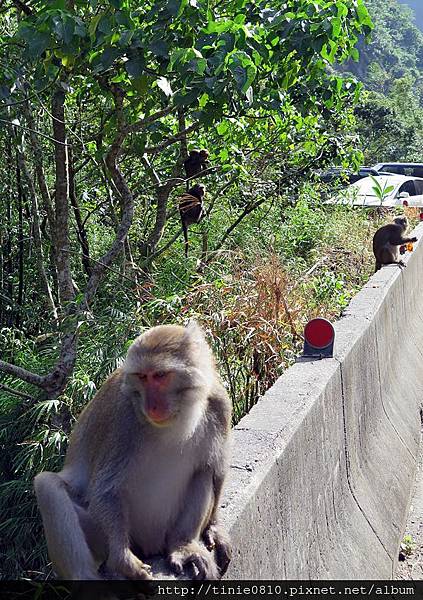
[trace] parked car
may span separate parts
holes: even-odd
[[[423,178],[416,178],[399,175],[389,175],[381,174],[377,179],[377,183],[383,188],[392,188],[381,203],[374,189],[375,183],[372,178],[367,177],[350,185],[338,196],[329,203],[350,204],[354,206],[376,206],[391,207],[403,205],[413,207],[423,207]]]
[[[372,168],[379,173],[390,173],[412,177],[423,178],[423,163],[384,163],[378,163]]]
[[[344,179],[347,185],[349,182],[350,184],[370,175],[376,176],[380,173],[371,167],[363,166],[359,168],[358,172],[355,172],[349,169],[345,169],[341,167],[331,167],[326,171],[319,174],[320,179],[325,183],[329,183],[337,179]]]

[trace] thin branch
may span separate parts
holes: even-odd
[[[167,139],[163,142],[153,147],[146,147],[144,150],[145,153],[150,154],[155,154],[172,145],[183,140],[186,135],[191,132],[200,129],[200,123],[194,123],[183,131],[179,132],[173,136]]]
[[[33,397],[28,394],[21,392],[10,387],[4,384],[0,383],[0,390],[3,390],[11,394],[28,400],[35,401]]]
[[[179,238],[183,231],[182,226],[175,235],[163,246],[146,258],[144,261],[137,265],[141,270],[147,266],[156,258],[167,250],[167,249],[171,247],[174,242]]]
[[[36,258],[36,263],[41,283],[44,289],[46,303],[53,316],[54,321],[57,323],[58,319],[58,315],[48,278],[44,265],[44,260],[41,235],[39,220],[38,200],[34,184],[29,172],[23,152],[17,151],[18,162],[27,184],[31,201],[31,213],[33,224],[33,236]]]
[[[27,121],[30,126],[29,130],[30,132],[29,136],[37,178],[38,185],[47,215],[54,252],[56,248],[55,231],[55,218],[54,209],[50,193],[47,184],[43,164],[43,153],[39,141],[33,128],[34,123],[34,119],[29,102],[28,102],[23,105],[23,112]]]
[[[126,275],[114,269],[108,265],[87,255],[82,254],[83,257],[88,259],[89,261],[99,265],[102,267],[115,274],[126,279],[132,283],[136,283],[134,279],[132,279]],[[79,255],[79,251],[69,250],[67,251],[71,253],[71,254],[75,254]]]
[[[112,180],[120,196],[122,204],[122,208],[121,221],[117,230],[115,238],[109,249],[99,260],[95,266],[87,285],[84,297],[84,305],[89,306],[104,275],[106,269],[123,249],[124,242],[132,223],[134,208],[133,196],[122,173],[117,164],[117,160],[121,151],[123,142],[127,134],[127,128],[124,120],[123,107],[124,92],[115,84],[111,89],[114,98],[117,124],[115,138],[105,158],[105,163]]]
[[[13,127],[17,127],[22,129],[25,131],[31,131],[44,138],[55,143],[56,144],[61,144],[65,146],[66,146],[70,145],[65,142],[63,142],[45,134],[27,127],[23,125],[3,119],[0,118],[0,122],[7,124]]]
[[[247,206],[238,217],[232,224],[225,232],[220,241],[214,249],[214,252],[218,250],[222,247],[226,240],[232,232],[245,217],[255,210],[269,198],[265,197],[252,204],[247,205]]]
[[[206,211],[207,218],[208,217],[209,217],[214,207],[214,205],[217,199],[223,195],[226,191],[228,189],[233,185],[238,178],[238,174],[236,174],[215,193]]]
[[[36,386],[42,388],[44,383],[45,378],[29,371],[21,367],[16,366],[1,360],[0,361],[0,371],[16,377],[26,382]]]
[[[157,172],[151,164],[147,156],[143,155],[141,160],[146,168],[146,169],[150,174],[151,177],[155,180],[157,185],[159,186],[161,185],[161,181],[159,176]]]
[[[125,134],[130,133],[134,133],[139,131],[143,129],[149,125],[165,116],[177,110],[175,106],[170,106],[149,116],[133,124],[125,126],[124,131]]]

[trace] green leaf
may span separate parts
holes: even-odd
[[[125,62],[125,69],[130,76],[136,78],[140,77],[144,70],[145,66],[145,58],[141,55],[139,55],[133,58],[132,58]]]
[[[91,38],[94,38],[98,25],[104,13],[99,13],[99,14],[93,17],[90,22],[88,29],[89,34]]]
[[[121,47],[123,47],[128,46],[131,42],[135,32],[132,30],[128,30],[121,32],[119,35],[118,42]]]
[[[247,71],[242,66],[238,64],[232,63],[229,67],[230,71],[231,71],[238,88],[238,89],[242,90],[246,84],[247,82]]]
[[[75,61],[75,56],[71,55],[65,55],[67,56],[63,56],[61,60],[63,66],[66,67],[71,67],[74,65]]]
[[[109,35],[112,31],[113,26],[112,21],[110,16],[106,14],[104,14],[100,20],[99,24],[98,25],[98,31],[105,34],[105,35]]]
[[[169,56],[169,48],[167,44],[167,43],[162,40],[154,40],[150,45],[150,50],[157,56],[168,58]]]
[[[135,89],[142,95],[146,94],[149,88],[149,79],[147,75],[142,75],[139,77],[134,78],[131,82],[132,83],[132,87]]]
[[[371,22],[370,16],[367,9],[363,3],[362,0],[358,0],[356,11],[359,23],[361,24],[365,24],[369,26],[373,27],[372,20]]]
[[[185,93],[178,92],[174,96],[174,103],[179,106],[187,106],[198,100],[199,90],[195,89],[192,89]]]
[[[28,42],[28,52],[29,56],[32,60],[37,58],[49,47],[51,43],[51,39],[49,33],[40,31],[34,30],[32,35]]]
[[[358,62],[360,57],[360,54],[357,48],[353,48],[350,54],[352,59],[356,62]]]
[[[174,17],[178,16],[179,12],[180,14],[181,4],[182,4],[181,0],[168,0],[166,7],[166,9],[170,15]]]
[[[219,123],[216,129],[217,129],[218,134],[222,136],[228,131],[229,127],[229,125],[227,121],[222,121],[224,122]]]
[[[109,69],[117,58],[121,55],[122,51],[121,49],[114,47],[107,47],[103,52],[100,59],[100,62],[104,70]]]

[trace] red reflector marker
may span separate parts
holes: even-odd
[[[423,221],[423,212],[420,212],[420,221]]]
[[[408,207],[409,205],[408,201],[407,200],[403,200],[403,205],[404,207]]]
[[[304,346],[303,357],[323,358],[332,357],[335,334],[334,327],[327,319],[321,318],[315,318],[308,322],[304,330]]]

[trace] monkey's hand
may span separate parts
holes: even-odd
[[[214,524],[210,524],[204,531],[202,535],[203,540],[206,546],[209,551],[215,550],[215,556],[221,577],[225,574],[231,560],[232,550],[228,534],[220,527]]]
[[[213,554],[208,551],[204,546],[195,541],[191,542],[178,548],[171,552],[168,558],[169,565],[176,575],[181,575],[186,568],[187,574],[191,579],[198,580],[212,580],[220,578],[219,570],[213,558]]]
[[[151,567],[140,560],[135,556],[129,548],[124,550],[124,552],[115,558],[109,557],[106,566],[107,572],[113,573],[118,576],[121,575],[129,579],[152,579],[151,571]]]

